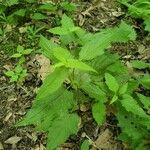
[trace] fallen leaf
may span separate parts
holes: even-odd
[[[12,137],[11,137],[5,141],[5,143],[14,145],[15,144],[16,144],[23,138],[21,137],[14,136]]]
[[[5,116],[4,122],[7,122],[12,115],[12,112],[9,112],[6,117]]]
[[[43,55],[39,55],[37,54],[34,59],[39,62],[39,63],[41,67],[38,72],[38,77],[43,81],[46,77],[48,74],[48,73],[52,72],[52,68],[50,64],[50,60],[46,57]]]
[[[106,129],[106,130],[102,132],[94,143],[96,145],[93,147],[97,146],[95,147],[99,149],[110,150],[117,150],[116,143],[113,143],[111,137],[112,139],[112,132],[108,129]]]
[[[4,150],[2,143],[0,141],[0,150]]]

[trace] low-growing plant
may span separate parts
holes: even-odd
[[[150,129],[149,122],[150,124],[149,109],[150,104],[149,102],[149,98],[143,95],[138,92],[139,85],[143,86],[143,82],[139,82],[136,77],[129,73],[127,67],[120,61],[120,57],[116,54],[112,54],[108,51],[106,49],[110,48],[113,43],[123,43],[131,40],[135,40],[136,36],[134,29],[129,25],[123,22],[117,27],[100,30],[98,33],[90,33],[74,25],[73,21],[64,14],[61,21],[61,26],[50,29],[48,31],[53,34],[58,36],[59,40],[58,44],[41,36],[39,44],[43,51],[43,54],[53,62],[53,72],[47,75],[47,77],[38,91],[32,107],[26,115],[16,126],[24,126],[33,124],[38,131],[48,133],[47,150],[51,150],[55,149],[66,141],[70,135],[77,133],[79,129],[80,117],[77,113],[80,105],[88,102],[91,106],[92,115],[98,125],[101,125],[105,122],[107,109],[111,107],[115,110],[114,112],[118,120],[118,125],[121,129],[121,133],[119,138],[128,143],[131,149],[146,149],[146,141],[149,136],[148,130]],[[88,142],[86,141],[82,144],[81,149],[88,148]]]
[[[128,11],[129,15],[133,16],[131,17],[139,18],[144,20],[145,28],[146,31],[150,31],[150,1],[148,0],[140,0],[132,1],[132,2],[129,0],[119,0],[121,3],[127,7],[128,7]]]
[[[41,21],[47,19],[48,19],[48,13],[52,13],[56,15],[59,13],[56,13],[60,10],[70,13],[75,11],[77,7],[76,6],[75,4],[67,1],[64,2],[54,3],[47,1],[41,3],[36,0],[10,0],[3,0],[0,4],[0,22],[3,23],[14,25],[22,24],[22,22],[31,20],[36,21]]]
[[[17,53],[14,54],[10,57],[13,58],[17,58],[18,60],[18,61],[14,69],[12,70],[6,71],[5,74],[7,76],[10,78],[10,82],[22,82],[25,78],[27,75],[27,69],[25,69],[24,70],[23,65],[25,62],[25,56],[30,54],[32,51],[32,49],[23,49],[25,48],[19,45],[17,48]]]

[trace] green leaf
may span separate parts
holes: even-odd
[[[98,101],[98,102],[93,104],[92,109],[92,114],[94,118],[98,125],[102,125],[105,119],[106,113],[106,107],[104,103],[102,102],[104,101]]]
[[[40,5],[38,9],[39,10],[43,10],[52,11],[56,11],[57,10],[57,6],[54,5],[50,3],[45,3],[47,4]]]
[[[11,76],[10,82],[17,82],[19,77],[17,76],[19,75],[13,74],[15,75]]]
[[[110,103],[111,104],[118,100],[118,96],[115,94],[112,99]]]
[[[37,1],[35,0],[25,0],[29,3],[35,3]]]
[[[31,15],[31,19],[36,20],[40,20],[47,19],[47,16],[44,15],[40,13],[34,13],[32,17]]]
[[[150,114],[150,97],[147,97],[139,93],[137,93],[137,95],[140,101],[143,105],[145,109],[147,109]]]
[[[119,95],[121,95],[125,94],[128,88],[128,83],[126,83],[122,85],[119,89]]]
[[[97,71],[88,65],[84,63],[83,62],[76,59],[67,59],[66,63],[65,64],[66,67],[71,68],[83,70],[88,71],[97,72]]]
[[[8,71],[4,73],[6,76],[10,77],[14,75],[15,74],[14,71]]]
[[[145,75],[139,78],[138,80],[145,88],[150,89],[150,75],[149,74],[145,74]]]
[[[70,135],[75,134],[76,134],[78,130],[79,118],[76,114],[65,114],[63,115],[59,118],[54,120],[51,127],[49,129],[48,138],[47,149],[49,150],[53,150],[59,146],[59,145],[64,143]]]
[[[130,143],[132,138],[133,140],[136,141],[141,141],[144,137],[145,132],[148,132],[145,130],[145,126],[144,129],[140,124],[139,126],[138,120],[139,122],[139,118],[138,118],[134,115],[125,111],[121,110],[119,110],[117,114],[117,118],[119,122],[119,125],[117,126],[121,127],[122,132],[124,135],[124,133],[128,135],[128,137],[130,137],[131,138],[130,141]],[[133,141],[132,142],[133,144]]]
[[[67,77],[68,73],[68,69],[64,68],[56,68],[52,73],[48,75],[46,79],[45,79],[43,84],[40,88],[37,94],[37,99],[41,99],[48,96],[49,95],[56,91],[62,84]]]
[[[126,95],[123,96],[123,100],[121,100],[121,103],[124,108],[129,112],[131,112],[136,115],[143,118],[148,118],[149,119],[148,115],[146,115],[146,114],[140,106],[135,99],[134,100],[132,96],[131,98],[131,96],[126,94]]]
[[[80,59],[83,60],[90,60],[94,58],[103,54],[104,54],[104,50],[110,46],[110,41],[111,35],[107,34],[109,35],[102,35],[94,37],[93,38],[92,40],[88,42],[82,47],[80,52],[79,55]]]
[[[76,10],[77,8],[76,4],[68,2],[62,2],[61,5],[62,8],[67,11],[71,12]]]
[[[84,83],[86,84],[82,84],[81,87],[90,97],[96,99],[94,100],[99,101],[106,102],[107,100],[106,94],[101,90],[99,86],[91,83]]]
[[[19,53],[23,53],[24,49],[24,47],[20,45],[18,45],[17,48],[17,52]]]
[[[136,38],[136,33],[134,29],[132,28],[133,27],[127,24],[123,21],[122,21],[120,25],[118,26],[120,27],[114,28],[115,29],[111,32],[113,32],[112,35],[112,41],[115,42],[128,42],[130,40],[135,40]]]
[[[135,40],[136,35],[135,32],[132,27],[128,25],[124,22],[122,22],[119,26],[119,27],[112,28],[103,30],[101,32],[97,33],[91,37],[91,40],[86,43],[81,49],[80,53],[79,54],[81,60],[90,60],[94,58],[103,54],[104,54],[104,50],[110,47],[112,43],[119,42],[126,42],[130,40]]]
[[[19,17],[24,17],[26,13],[26,9],[20,9],[18,10],[11,15],[21,16]]]
[[[81,150],[89,150],[89,141],[88,140],[84,140],[84,141],[81,146]]]
[[[146,63],[142,61],[138,60],[133,60],[131,63],[133,68],[142,69],[144,69],[150,67],[150,63]]]
[[[74,24],[72,19],[70,18],[69,18],[65,13],[62,17],[61,23],[63,28],[69,29],[74,27]]]
[[[57,44],[56,44],[42,36],[41,35],[39,45],[42,49],[43,50],[43,54],[50,59],[55,60],[54,56],[53,55],[53,48],[56,48],[57,46]]]
[[[67,59],[69,59],[73,57],[70,52],[66,49],[59,47],[55,48],[53,50],[53,55],[59,60],[63,62],[67,61]]]
[[[145,30],[150,32],[150,17],[149,17],[145,19],[144,22],[145,26]]]
[[[40,100],[37,98],[34,100],[32,108],[29,111],[23,119],[15,125],[18,126],[24,126],[33,124],[36,125],[36,129],[39,131],[48,131],[50,126],[51,126],[53,120],[58,118],[60,116],[69,112],[67,111],[73,107],[73,94],[70,92],[69,92],[63,88],[59,88],[58,90],[53,93],[52,93],[41,99]]]
[[[118,91],[119,87],[119,86],[116,80],[111,74],[107,73],[105,73],[105,79],[106,81],[105,82],[109,89],[115,93]]]
[[[63,25],[61,27],[57,27],[47,30],[51,33],[61,35],[67,35],[72,33],[73,32],[80,30],[80,28],[79,27],[75,27],[72,19],[68,17],[68,16],[64,14],[62,17],[61,24]]]
[[[23,51],[23,54],[26,55],[30,54],[33,50],[34,49],[27,49]]]
[[[18,74],[22,72],[23,69],[22,66],[18,65],[15,67],[15,73],[19,73]]]
[[[18,0],[6,0],[6,1],[8,5],[8,6],[12,6],[13,5],[18,4]]]
[[[18,58],[22,56],[22,54],[20,53],[15,53],[17,54],[14,54],[10,57],[13,58]]]
[[[57,27],[47,30],[51,33],[61,35],[65,35],[70,33],[69,29],[64,28],[60,27]]]

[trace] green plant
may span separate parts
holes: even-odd
[[[129,16],[130,14],[132,17],[139,18],[144,20],[145,28],[146,31],[150,31],[150,4],[149,0],[137,0],[132,2],[129,0],[119,0],[121,3],[127,7],[128,7]]]
[[[13,54],[11,57],[11,58],[15,58],[19,59],[16,65],[16,67],[12,70],[6,71],[5,74],[7,76],[10,78],[10,82],[22,82],[27,75],[27,70],[23,68],[23,65],[25,61],[25,55],[29,55],[32,51],[32,49],[25,49],[21,46],[19,45],[17,48],[17,53]]]
[[[27,70],[23,68],[22,67],[21,65],[17,65],[14,69],[13,71],[9,71],[5,72],[5,75],[9,77],[10,78],[10,82],[19,82],[17,81],[22,82],[27,75]]]
[[[36,40],[34,39],[39,37],[41,36],[37,34],[45,27],[38,28],[34,26],[28,26],[26,31],[29,39],[32,40]]]
[[[33,22],[37,21],[41,21],[49,18],[47,17],[49,16],[47,12],[55,14],[56,16],[58,15],[58,11],[61,10],[70,13],[70,12],[74,12],[76,9],[76,5],[73,3],[67,1],[63,2],[56,3],[48,2],[43,2],[42,4],[38,2],[35,0],[21,0],[23,1],[16,0],[8,1],[10,0],[5,0],[1,3],[0,4],[0,22],[4,24],[19,25],[26,20],[32,20]],[[20,6],[21,4],[21,8]]]
[[[38,91],[36,98],[31,109],[22,121],[18,122],[16,126],[22,126],[34,124],[37,130],[43,132],[48,132],[47,150],[52,150],[56,148],[67,140],[69,136],[78,132],[78,127],[80,122],[80,118],[77,114],[77,109],[79,105],[87,102],[91,104],[93,117],[99,126],[105,122],[107,106],[111,105],[117,112],[116,116],[122,131],[122,136],[119,137],[125,141],[125,136],[133,142],[129,143],[132,147],[134,149],[142,145],[144,148],[144,141],[148,136],[148,132],[150,118],[142,108],[148,108],[149,103],[141,102],[136,91],[139,86],[139,82],[128,73],[127,67],[123,64],[121,62],[118,55],[109,53],[106,49],[110,48],[112,43],[120,42],[121,43],[127,42],[130,40],[135,40],[136,36],[135,32],[131,26],[123,22],[117,27],[100,30],[98,33],[89,33],[78,27],[76,27],[71,19],[64,14],[61,21],[61,26],[53,28],[48,31],[59,36],[60,44],[53,43],[53,41],[41,36],[40,41],[40,45],[43,51],[43,54],[53,62],[53,72],[49,74]],[[133,120],[134,126],[130,129],[135,129],[133,134],[128,127],[123,124],[131,125],[130,115],[135,119]],[[88,143],[86,140],[80,147],[88,149]],[[136,134],[140,135],[135,139]],[[142,107],[142,103],[147,106]],[[143,132],[139,132],[139,127],[141,130]],[[134,127],[136,123],[137,129]],[[143,96],[147,99],[144,95],[140,95]],[[88,101],[86,97],[88,97]]]

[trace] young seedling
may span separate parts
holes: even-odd
[[[12,70],[6,71],[5,74],[7,76],[10,78],[10,82],[22,82],[25,78],[27,75],[27,69],[25,69],[24,70],[23,65],[25,61],[25,56],[30,54],[32,51],[32,49],[23,49],[25,48],[19,45],[17,48],[17,53],[14,54],[10,57],[13,58],[17,58],[18,60],[18,61],[15,68]]]

